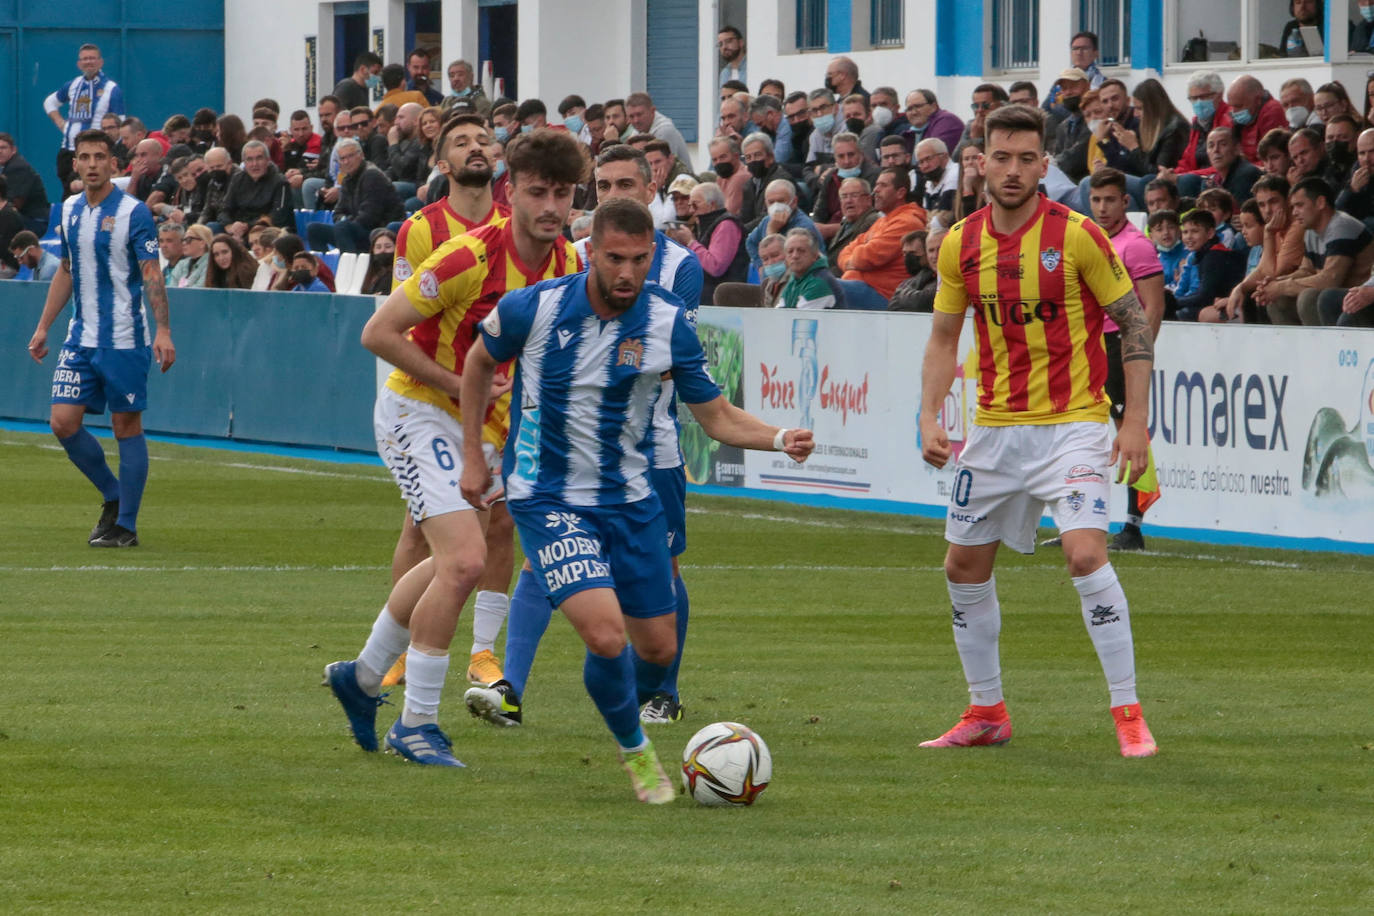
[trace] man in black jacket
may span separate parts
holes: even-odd
[[[49,201],[41,179],[29,163],[18,153],[12,136],[6,133],[0,133],[0,170],[8,184],[10,202],[23,219],[27,228],[40,236],[45,233],[49,221],[50,209]]]
[[[747,234],[767,217],[767,205],[764,198],[767,186],[775,179],[782,179],[797,184],[791,174],[775,159],[772,141],[762,131],[746,136],[742,145],[743,159],[752,178],[744,190],[739,218]]]
[[[361,146],[355,139],[349,138],[336,143],[336,152],[340,167],[340,193],[333,224],[311,223],[308,227],[308,239],[311,250],[323,251],[335,245],[343,252],[368,252],[371,230],[404,218],[403,204],[393,184],[381,170],[365,159]]]
[[[287,228],[294,225],[289,187],[281,174],[270,160],[267,146],[260,141],[250,141],[244,144],[242,151],[243,168],[230,178],[226,192],[218,207],[216,220],[222,227],[223,231],[243,240],[249,227],[266,216],[274,226]]]

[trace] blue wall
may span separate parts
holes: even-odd
[[[935,72],[937,76],[982,76],[984,72],[984,45],[990,39],[984,38],[984,12],[982,0],[936,0],[936,22],[937,34]]]
[[[154,370],[149,383],[149,409],[143,417],[149,431],[374,451],[371,417],[376,389],[376,361],[359,343],[362,328],[375,309],[373,298],[317,294],[175,289],[169,291],[170,319],[178,359],[165,376]],[[0,383],[0,417],[46,421],[49,413],[51,379],[70,312],[64,312],[49,335],[50,354],[42,366],[27,359],[10,363],[6,379]],[[42,310],[47,284],[0,280],[0,340],[28,340]],[[108,425],[108,414],[90,420],[93,425]]]
[[[101,46],[106,73],[123,87],[127,111],[157,130],[172,113],[192,115],[198,107],[224,108],[224,0],[57,0],[0,0],[0,130],[15,136],[19,150],[44,177],[50,198],[57,200],[54,161],[61,138],[43,110],[42,101],[61,84],[78,76],[76,61],[79,45],[91,41]]]

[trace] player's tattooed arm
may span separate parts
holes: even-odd
[[[1105,310],[1120,328],[1121,356],[1123,363],[1139,360],[1153,360],[1153,337],[1147,317],[1134,291],[1132,290],[1106,306]]]
[[[169,310],[166,290],[161,267],[157,260],[142,261],[142,273],[146,300],[152,309],[157,327],[153,345],[154,357],[158,363],[162,372],[166,372],[175,361],[175,349],[170,335]]]

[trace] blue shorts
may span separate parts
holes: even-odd
[[[674,468],[664,469],[652,469],[649,476],[650,482],[661,503],[667,528],[667,539],[670,557],[676,557],[685,552],[687,545],[685,505],[686,489],[686,478],[684,466],[680,465]]]
[[[147,406],[147,380],[151,365],[152,352],[150,347],[127,349],[76,347],[64,347],[60,350],[58,364],[53,377],[51,400],[53,404],[83,404],[87,413],[102,414],[108,402],[110,413],[143,412]]]
[[[675,612],[676,606],[663,512],[653,496],[637,502],[610,506],[574,506],[540,497],[507,502],[526,556],[550,599],[557,606],[573,594],[595,588],[611,588],[616,592],[623,614],[634,617],[653,617]]]

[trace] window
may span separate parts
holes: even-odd
[[[824,50],[827,45],[827,0],[796,0],[796,47],[797,51]]]
[[[1039,27],[1040,0],[992,0],[992,68],[999,70],[1033,69],[1038,67]]]
[[[1078,31],[1090,31],[1098,36],[1099,48],[1099,67],[1125,66],[1130,64],[1130,0],[1079,0]]]
[[[902,46],[904,39],[903,19],[904,5],[903,0],[870,0],[870,43],[874,47]]]

